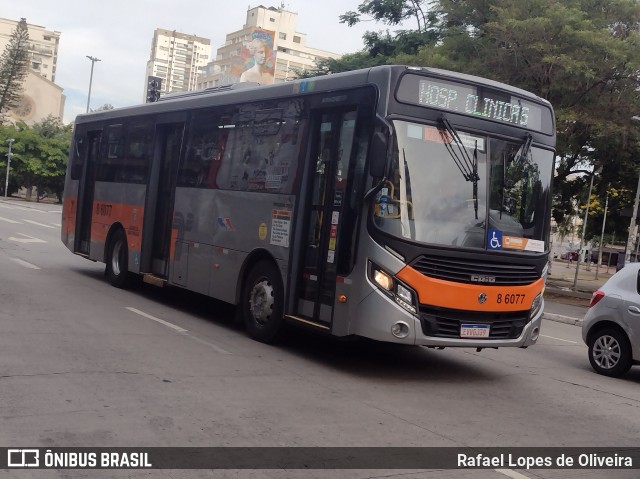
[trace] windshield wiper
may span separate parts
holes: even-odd
[[[473,183],[473,195],[475,215],[475,219],[478,219],[478,183],[480,179],[478,172],[477,145],[476,139],[473,157],[470,156],[458,134],[447,118],[443,115],[440,120],[444,127],[447,134],[446,136],[441,130],[440,133],[444,144],[451,157],[461,173],[464,179]],[[458,151],[453,147],[451,143],[455,143]]]
[[[503,173],[502,194],[500,212],[500,217],[501,219],[504,208],[505,191],[507,180],[507,168],[510,163],[522,164],[527,160],[531,148],[532,140],[532,135],[527,132],[523,142],[513,155],[508,158],[506,154],[503,154]]]

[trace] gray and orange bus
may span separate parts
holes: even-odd
[[[550,233],[551,185],[554,164],[555,126],[552,105],[535,95],[498,82],[437,69],[396,66],[380,67],[266,86],[239,86],[189,93],[153,103],[77,116],[64,193],[62,240],[70,251],[106,265],[106,276],[115,287],[124,287],[137,275],[153,285],[183,288],[236,305],[251,337],[264,342],[274,342],[287,323],[294,323],[338,337],[360,336],[382,341],[433,347],[525,347],[536,343],[540,330]]]

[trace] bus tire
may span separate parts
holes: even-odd
[[[282,334],[284,325],[283,313],[284,295],[284,286],[278,269],[272,261],[262,260],[254,265],[249,272],[244,283],[240,306],[241,313],[248,333],[252,339],[269,344],[276,342]]]
[[[113,235],[109,243],[106,261],[106,274],[108,279],[112,286],[119,288],[127,288],[130,284],[131,276],[128,269],[128,248],[125,234],[122,229],[118,229]]]

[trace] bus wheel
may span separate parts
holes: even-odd
[[[284,322],[283,315],[284,289],[280,274],[276,266],[270,261],[263,260],[255,264],[250,271],[244,284],[241,305],[242,314],[249,336],[258,341],[266,343],[274,343],[282,333]]]
[[[128,269],[128,249],[125,235],[123,230],[119,229],[114,234],[109,244],[106,265],[106,272],[108,279],[113,286],[120,288],[126,288],[130,282],[130,275]]]

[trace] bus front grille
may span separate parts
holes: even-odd
[[[489,339],[515,339],[519,337],[523,329],[530,319],[530,311],[504,312],[477,312],[433,307],[420,305],[420,319],[423,332],[426,336],[449,338],[460,338],[460,326],[469,324],[490,325]]]
[[[454,257],[424,255],[414,261],[411,266],[425,276],[436,279],[461,283],[474,284],[484,284],[492,286],[512,286],[532,284],[540,278],[535,265],[510,263],[500,263],[471,260]]]

